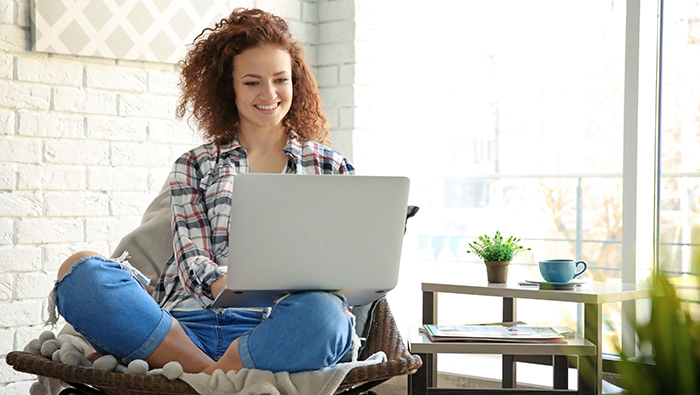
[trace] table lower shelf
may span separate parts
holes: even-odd
[[[409,350],[413,353],[424,354],[454,353],[463,354],[490,354],[513,355],[565,355],[596,356],[596,346],[589,341],[584,339],[580,334],[576,334],[574,338],[567,339],[566,343],[528,343],[506,342],[473,342],[469,341],[451,342],[431,342],[427,336],[419,331],[419,325],[410,325],[408,335]]]
[[[586,358],[596,358],[596,346],[578,334],[561,343],[529,343],[507,342],[476,342],[464,341],[442,342],[431,342],[427,335],[419,331],[419,326],[413,325],[409,327],[408,344],[411,352],[420,355],[424,362],[423,366],[409,379],[411,395],[471,395],[504,392],[509,395],[522,394],[572,394],[581,392],[568,390],[568,364],[566,356],[578,356]],[[503,355],[504,377],[511,377],[512,383],[506,386],[508,380],[504,379],[504,388],[499,390],[463,389],[456,389],[434,388],[436,375],[436,355],[441,353],[446,354],[496,354]],[[541,356],[554,356],[553,390],[525,390],[515,389],[515,359],[516,355]],[[579,369],[579,383],[583,379]],[[505,370],[510,364],[509,373]]]

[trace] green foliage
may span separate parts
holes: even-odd
[[[631,360],[621,352],[623,362],[620,369],[627,390],[631,395],[672,394],[698,394],[700,390],[700,324],[693,320],[686,304],[681,303],[674,286],[664,277],[659,276],[653,279],[655,295],[652,299],[651,313],[649,322],[635,326],[639,345],[652,345],[654,364],[645,364]]]
[[[498,230],[493,238],[492,238],[487,235],[479,236],[477,241],[468,244],[470,249],[465,252],[474,254],[486,261],[510,261],[522,251],[531,250],[531,248],[526,248],[518,244],[521,239],[512,236],[505,240]]]

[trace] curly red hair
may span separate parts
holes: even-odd
[[[235,103],[235,93],[233,87],[233,58],[245,50],[256,46],[269,45],[276,46],[288,52],[292,61],[292,76],[293,96],[290,110],[283,120],[285,131],[289,136],[293,133],[303,141],[316,141],[320,143],[330,145],[327,119],[322,112],[322,107],[317,84],[307,64],[300,44],[293,38],[287,23],[281,18],[259,9],[236,8],[228,18],[223,19],[212,28],[206,28],[195,40],[193,47],[179,64],[181,71],[181,94],[176,114],[181,118],[190,112],[205,139],[218,144],[224,144],[233,140],[237,135],[240,119]]]

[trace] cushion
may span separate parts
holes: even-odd
[[[173,256],[173,239],[171,225],[170,190],[167,180],[159,193],[146,209],[143,215],[140,225],[122,239],[110,257],[116,258],[122,255],[127,250],[130,256],[128,260],[130,264],[150,279],[150,285],[144,284],[151,295],[155,285],[166,263]]]

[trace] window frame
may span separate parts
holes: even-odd
[[[663,0],[626,0],[625,61],[623,147],[623,175],[622,281],[626,283],[639,283],[646,279],[650,274],[659,270],[659,240],[660,132],[661,40],[661,13],[663,9]],[[622,302],[622,351],[630,355],[635,355],[636,347],[635,322],[629,317],[637,317],[637,305],[645,302]]]

